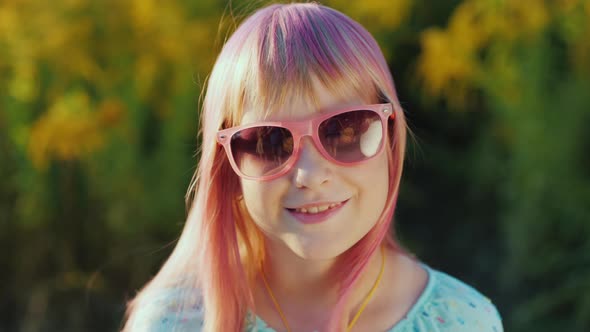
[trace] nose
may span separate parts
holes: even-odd
[[[332,175],[332,171],[329,164],[329,161],[324,158],[315,146],[311,137],[302,137],[301,150],[299,154],[298,159],[294,166],[294,174],[293,178],[294,184],[297,188],[305,188],[314,189],[329,181]]]

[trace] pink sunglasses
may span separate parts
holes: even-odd
[[[377,155],[383,148],[384,139],[387,135],[387,122],[389,118],[395,119],[392,103],[382,104],[364,105],[347,108],[328,113],[321,113],[308,119],[299,121],[258,122],[217,131],[217,140],[224,148],[233,169],[241,178],[257,180],[270,180],[282,176],[292,168],[296,161],[301,149],[301,139],[305,136],[311,136],[315,145],[320,153],[328,160],[339,165],[349,166],[364,162]]]

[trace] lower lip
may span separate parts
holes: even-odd
[[[347,204],[348,200],[346,200],[339,205],[333,208],[317,213],[313,214],[297,212],[294,210],[286,210],[300,222],[304,224],[317,224],[323,222],[327,220],[335,214],[337,213]]]

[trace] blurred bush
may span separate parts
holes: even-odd
[[[585,331],[590,329],[590,299],[579,294],[590,292],[590,138],[586,125],[590,117],[590,32],[590,1],[529,1],[463,1],[452,13],[446,28],[430,28],[422,33],[421,43],[423,50],[418,61],[418,73],[426,92],[431,95],[441,96],[455,108],[469,110],[479,106],[491,114],[488,125],[478,138],[478,147],[473,157],[473,165],[479,168],[474,178],[491,181],[500,211],[496,214],[507,259],[498,265],[506,291],[510,294],[508,326],[517,331]]]
[[[0,178],[0,241],[7,250],[0,258],[1,272],[0,331],[95,331],[118,330],[126,300],[154,274],[170,251],[185,218],[183,195],[197,163],[199,95],[224,39],[238,22],[265,1],[166,1],[142,0],[114,1],[65,0],[53,1],[20,0],[0,2]],[[396,220],[400,240],[427,262],[475,285],[497,303],[508,331],[590,331],[590,300],[585,296],[590,290],[590,135],[584,126],[590,122],[590,0],[465,0],[429,1],[423,0],[365,1],[325,0],[325,4],[337,8],[362,23],[375,35],[388,59],[417,144],[411,144]]]

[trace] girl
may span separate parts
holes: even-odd
[[[455,279],[420,263],[401,248],[394,238],[391,225],[399,188],[406,140],[406,124],[386,62],[376,42],[364,28],[341,13],[317,4],[274,5],[261,9],[245,21],[227,42],[219,56],[209,79],[203,110],[202,152],[199,167],[187,195],[190,212],[177,247],[159,272],[129,305],[124,331],[333,331],[502,331],[502,325],[495,307],[474,289]]]

